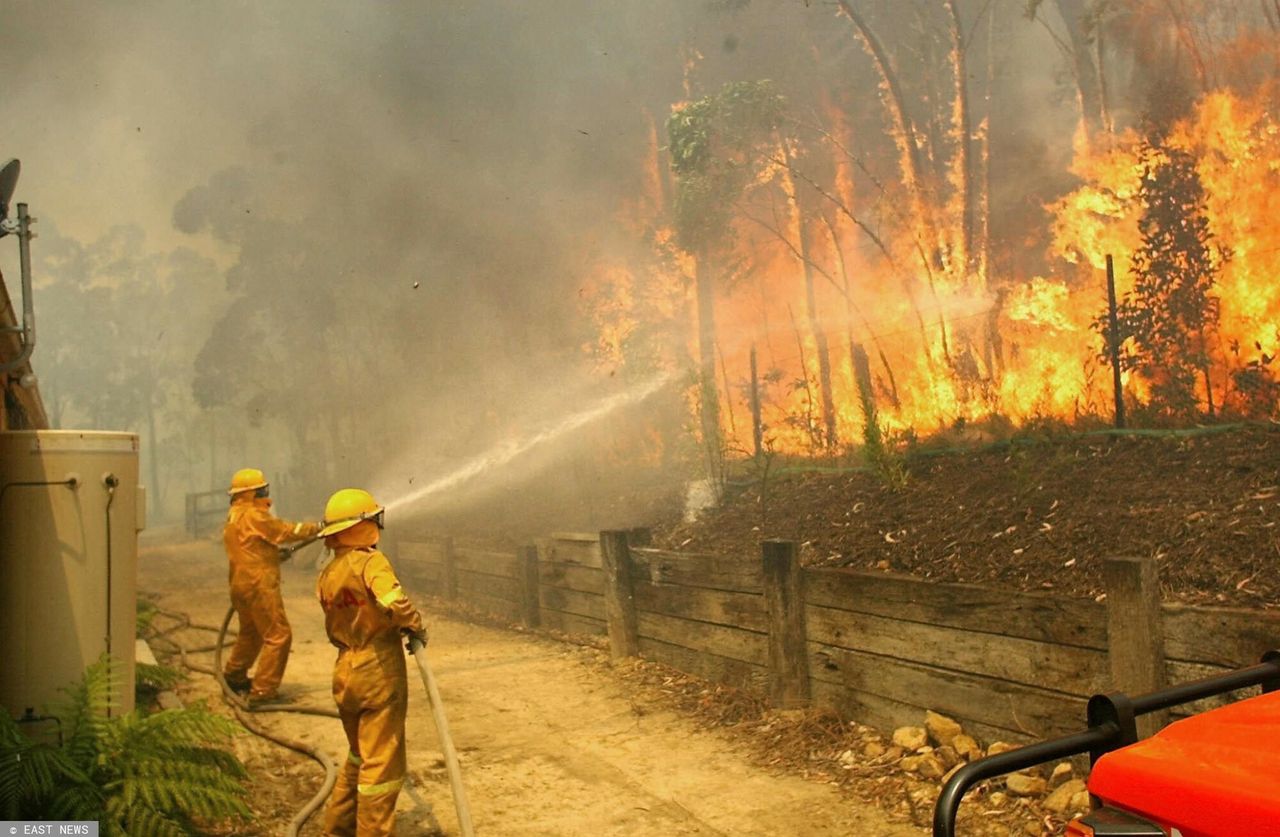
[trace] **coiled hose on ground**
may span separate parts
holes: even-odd
[[[157,608],[157,613],[177,621],[177,624],[157,634],[156,638],[171,646],[178,655],[183,666],[191,670],[213,676],[219,684],[223,697],[241,724],[252,733],[279,745],[315,759],[325,768],[326,774],[322,787],[292,819],[286,831],[287,837],[296,837],[304,823],[326,800],[336,782],[338,766],[330,756],[305,743],[280,736],[267,730],[251,718],[251,714],[270,712],[288,712],[339,718],[337,711],[310,707],[279,706],[250,710],[242,698],[228,686],[222,672],[222,652],[227,643],[230,622],[235,612],[233,607],[228,609],[220,628],[195,623],[185,614]],[[189,650],[167,635],[184,627],[217,633],[219,639],[212,645]],[[187,654],[214,651],[214,665],[212,669],[188,660]]]

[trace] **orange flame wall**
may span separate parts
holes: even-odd
[[[1039,417],[1111,416],[1111,377],[1093,321],[1106,312],[1104,257],[1114,255],[1120,296],[1132,288],[1128,261],[1139,244],[1139,136],[1124,132],[1107,142],[1078,143],[1073,169],[1081,185],[1051,206],[1052,262],[1061,266],[1049,276],[995,277],[1001,293],[984,292],[985,280],[952,265],[926,273],[909,234],[887,244],[896,266],[855,241],[858,233],[846,217],[806,224],[816,302],[828,338],[839,443],[860,444],[866,424],[851,361],[850,341],[861,344],[869,356],[879,423],[884,430],[924,432],[998,415],[1018,424]],[[1191,115],[1175,126],[1169,142],[1194,154],[1207,198],[1207,215],[1216,244],[1230,252],[1213,291],[1220,301],[1220,329],[1211,349],[1215,404],[1240,413],[1245,408],[1232,373],[1280,354],[1280,153],[1280,132],[1273,95],[1218,92],[1203,97]],[[758,221],[738,220],[733,253],[717,292],[717,378],[724,432],[731,448],[746,451],[751,447],[750,351],[757,349],[763,420],[772,448],[789,453],[815,453],[822,429],[817,340],[808,326],[803,264],[796,255],[794,218],[782,218],[777,227],[792,230],[790,247]],[[598,355],[614,367],[634,363],[638,344],[647,342],[646,363],[692,370],[697,353],[692,261],[673,247],[670,231],[659,228],[653,239],[654,259],[642,265],[599,264],[585,299],[599,327]],[[845,164],[836,166],[836,191],[851,198],[858,178]],[[1149,395],[1138,377],[1125,375],[1128,396],[1142,403]],[[957,226],[954,209],[941,209],[938,224],[945,237]]]

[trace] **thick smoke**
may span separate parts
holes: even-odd
[[[0,28],[6,91],[0,102],[5,138],[0,155],[23,158],[19,195],[40,217],[38,315],[46,327],[34,360],[47,396],[60,400],[63,424],[116,424],[143,431],[162,513],[176,513],[185,492],[217,488],[233,468],[254,463],[272,471],[289,514],[315,516],[326,493],[345,484],[438,476],[513,438],[525,438],[644,380],[598,369],[585,349],[597,336],[580,303],[593,262],[637,245],[623,210],[650,189],[646,166],[673,103],[711,93],[726,81],[770,78],[800,113],[817,113],[820,89],[841,87],[867,154],[894,159],[883,133],[877,79],[849,26],[827,3],[592,0],[349,3],[332,0],[183,4],[152,2],[80,5],[72,15],[47,4],[10,4]],[[538,495],[554,507],[531,526],[631,525],[649,508],[625,498],[641,479],[634,465],[674,468],[661,481],[673,485],[698,467],[671,441],[688,433],[681,392],[676,388],[557,443],[558,456],[503,472],[499,509]],[[1064,188],[1075,113],[1063,60],[1047,61],[1054,37],[1016,14],[1003,15],[994,61],[1008,102],[1020,102],[1021,120],[998,127],[992,150],[1018,170],[994,176],[992,217],[1009,236],[1028,235],[1029,218]],[[915,53],[913,35],[931,4],[867,3],[901,63],[946,57]],[[75,358],[91,358],[110,371],[85,382]],[[635,413],[666,416],[657,443]],[[0,261],[13,290],[17,261],[6,245]],[[972,21],[983,3],[961,3]]]

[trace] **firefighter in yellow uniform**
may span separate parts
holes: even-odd
[[[349,755],[332,793],[325,815],[324,835],[369,837],[393,834],[396,801],[406,772],[405,724],[407,709],[407,670],[401,635],[407,634],[427,641],[422,619],[403,590],[386,556],[376,549],[384,511],[365,490],[345,488],[328,499],[322,533],[335,556],[320,574],[316,590],[324,612],[327,636],[338,649],[333,678],[333,692],[349,745]]]
[[[280,587],[280,545],[315,537],[321,528],[318,523],[294,523],[275,517],[270,511],[269,487],[261,470],[249,468],[234,473],[229,491],[231,508],[222,534],[228,557],[231,600],[239,618],[239,632],[224,670],[224,676],[229,686],[238,691],[249,690],[250,705],[269,702],[275,699],[287,662],[292,640],[291,629],[285,614]],[[248,677],[248,669],[257,658],[257,664],[252,682]]]

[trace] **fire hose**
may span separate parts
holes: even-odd
[[[319,791],[295,814],[286,831],[287,837],[296,837],[305,822],[327,799],[337,779],[337,764],[325,753],[307,744],[282,737],[268,731],[249,717],[249,711],[240,696],[230,689],[223,676],[221,662],[222,650],[227,644],[230,620],[235,611],[230,607],[220,628],[192,623],[185,614],[157,609],[158,613],[176,620],[180,623],[157,636],[175,648],[185,668],[213,676],[219,684],[224,699],[230,706],[238,721],[252,733],[272,742],[313,758],[325,768],[326,776]],[[185,627],[216,632],[219,638],[214,645],[191,650],[192,653],[210,650],[214,651],[214,666],[212,669],[187,660],[188,649],[164,634]],[[338,718],[337,711],[305,707],[271,707],[270,711],[284,711]]]
[[[425,645],[418,637],[410,637],[408,648],[418,668],[428,695],[429,701],[446,763],[453,797],[461,831],[463,837],[473,837],[474,831],[458,758],[452,742],[442,704],[435,680],[424,653]]]

